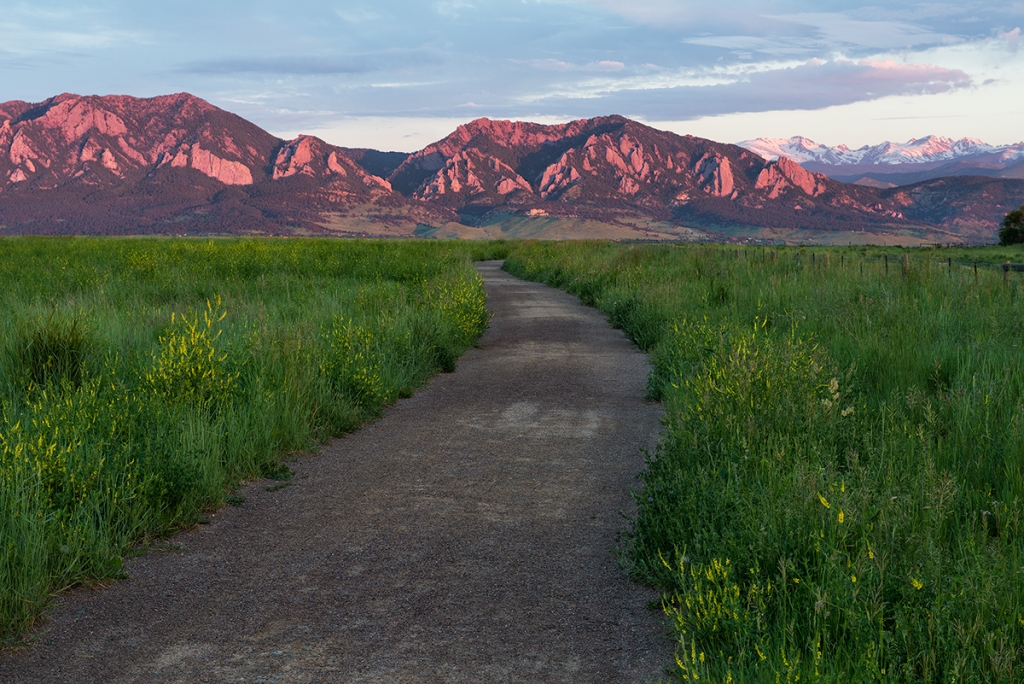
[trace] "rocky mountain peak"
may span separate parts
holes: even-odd
[[[937,223],[963,219],[990,224],[1015,186],[965,183],[894,192],[840,183],[801,165],[802,158],[826,159],[837,165],[851,159],[880,164],[896,155],[930,156],[967,153],[985,145],[973,139],[952,140],[935,136],[869,148],[826,147],[806,138],[762,139],[747,148],[661,131],[616,115],[550,125],[483,118],[463,124],[446,137],[411,155],[337,147],[308,134],[284,141],[246,121],[186,92],[152,98],[64,94],[39,103],[0,102],[0,226],[50,226],[59,233],[71,225],[89,225],[102,232],[112,226],[174,226],[195,218],[201,226],[241,226],[240,230],[271,230],[298,225],[315,233],[326,215],[342,214],[352,207],[372,207],[373,221],[390,222],[393,209],[429,222],[474,221],[488,215],[587,217],[613,222],[629,216],[676,224],[720,224],[833,229],[834,225],[899,225],[922,206],[931,206],[928,220]],[[947,213],[934,208],[954,191],[967,198]]]
[[[301,135],[292,140],[284,142],[279,148],[273,160],[272,180],[280,180],[292,177],[303,177],[323,181],[335,190],[350,196],[366,193],[371,199],[391,194],[391,185],[385,180],[368,173],[340,149],[314,136]],[[355,190],[351,187],[351,182],[356,183]]]
[[[73,182],[103,187],[139,178],[161,167],[191,168],[224,183],[246,185],[262,175],[266,156],[277,140],[251,124],[187,93],[144,99],[121,95],[103,96],[82,96],[66,93],[37,104],[3,103],[0,111],[17,114],[0,135],[0,190],[21,187],[52,189]]]
[[[789,188],[796,188],[800,190],[806,195],[813,197],[823,194],[827,189],[825,176],[807,171],[796,162],[786,157],[780,157],[765,166],[758,175],[755,185],[757,189],[766,190],[769,198],[774,199],[778,197]]]

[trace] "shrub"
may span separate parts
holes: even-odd
[[[153,365],[145,376],[150,388],[159,399],[170,402],[183,401],[205,410],[229,399],[236,389],[238,374],[227,369],[228,354],[221,349],[218,343],[223,331],[221,327],[227,314],[222,309],[221,297],[216,296],[213,304],[208,300],[202,313],[178,314],[172,312],[170,328],[159,338],[158,351],[153,354]]]
[[[1016,244],[1024,243],[1024,205],[1022,207],[1009,212],[1003,220],[1001,229],[999,231],[999,244],[1005,246]]]
[[[16,334],[6,353],[5,369],[9,386],[16,391],[29,392],[35,389],[65,383],[75,386],[81,385],[86,358],[93,346],[89,335],[76,315],[66,319],[51,313],[49,317],[27,325]]]

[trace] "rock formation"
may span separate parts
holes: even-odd
[[[297,227],[316,232],[325,215],[364,206],[368,216],[383,216],[384,208],[399,207],[439,226],[456,219],[470,224],[495,211],[546,217],[586,217],[612,222],[632,216],[695,226],[740,225],[831,230],[861,226],[887,231],[918,223],[989,230],[1009,208],[1024,202],[1024,181],[1002,179],[988,183],[939,181],[889,190],[845,184],[809,170],[784,155],[770,161],[738,146],[661,131],[616,115],[552,125],[479,119],[460,126],[445,138],[411,154],[340,148],[308,135],[284,142],[250,123],[187,93],[151,98],[60,95],[38,104],[16,101],[0,103],[0,229],[11,232],[178,232],[185,224],[212,231],[271,232]]]

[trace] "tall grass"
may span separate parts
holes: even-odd
[[[1024,261],[1021,251],[929,251],[913,253],[905,273],[898,252],[871,250],[740,250],[699,247],[632,247],[603,244],[539,244],[517,249],[505,263],[510,272],[564,288],[599,308],[653,356],[649,394],[665,402],[667,435],[640,475],[636,516],[622,540],[621,560],[632,576],[659,588],[678,643],[673,675],[678,681],[745,682],[807,681],[1012,682],[1024,675],[1024,529],[1024,370],[1020,356],[1024,334],[1024,284],[991,268],[974,272],[973,261]]]
[[[9,239],[0,242],[0,636],[16,637],[32,622],[51,593],[71,584],[119,576],[122,557],[134,542],[196,522],[203,510],[222,504],[229,492],[246,479],[276,471],[282,454],[353,429],[439,370],[452,370],[456,359],[482,333],[488,321],[482,284],[470,262],[503,246],[414,242],[224,240],[210,241],[45,239]]]

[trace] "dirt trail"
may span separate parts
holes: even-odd
[[[128,563],[129,579],[99,591],[77,590],[60,597],[36,649],[0,654],[0,682],[645,682],[656,678],[671,656],[656,615],[645,608],[656,595],[627,581],[610,553],[630,505],[628,490],[643,461],[638,449],[655,444],[660,408],[641,400],[648,362],[620,332],[610,329],[600,314],[562,292],[514,278],[500,271],[499,261],[480,264],[494,317],[479,346],[460,359],[456,372],[437,377],[413,397],[391,407],[383,418],[295,463],[293,485],[270,493],[267,480],[244,488],[245,506],[221,510],[209,524],[177,535],[165,546]]]

